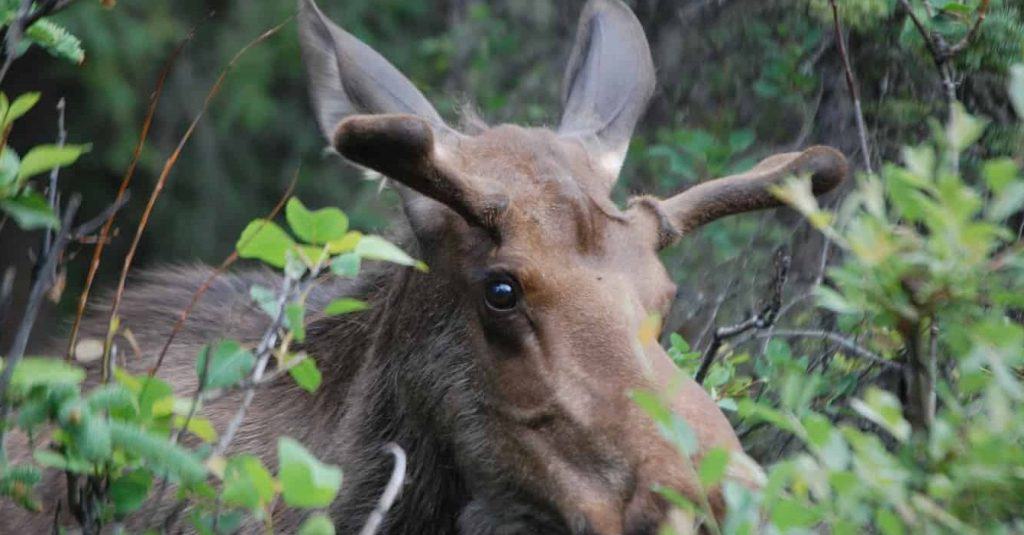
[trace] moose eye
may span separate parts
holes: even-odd
[[[485,284],[484,299],[488,307],[493,310],[500,312],[505,312],[511,310],[516,307],[518,301],[517,288],[515,282],[505,277],[488,280]]]

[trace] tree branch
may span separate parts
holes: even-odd
[[[862,108],[858,85],[853,72],[837,7],[836,0],[829,0],[830,5],[833,15],[834,30],[840,56],[843,64],[846,82],[854,106],[855,118],[866,172],[873,174],[873,167],[871,161],[871,155],[868,143],[868,136]]]

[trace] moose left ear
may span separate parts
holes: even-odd
[[[831,190],[844,180],[848,172],[848,166],[845,157],[833,148],[822,146],[814,146],[800,152],[778,154],[764,159],[748,172],[728,177],[707,181],[696,185],[660,203],[661,210],[673,227],[673,234],[678,237],[698,227],[724,216],[778,206],[782,203],[770,192],[770,187],[780,184],[785,178],[800,174],[811,174],[813,194],[820,195]]]
[[[578,26],[575,44],[571,54],[563,85],[563,113],[558,131],[561,136],[578,138],[583,142],[610,186],[614,184],[625,158],[630,138],[637,122],[644,112],[655,87],[654,66],[643,28],[630,9],[621,0],[590,0],[584,7]]]

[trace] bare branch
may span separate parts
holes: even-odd
[[[987,16],[990,0],[982,0],[977,10],[977,16],[974,23],[966,35],[960,41],[949,47],[947,52],[951,58],[966,48],[975,38],[982,24],[985,20]]]
[[[130,162],[123,176],[114,201],[119,202],[125,195],[134,175],[135,170],[146,142],[148,135],[165,82],[176,60],[186,44],[190,42],[195,34],[197,27],[193,27],[189,34],[175,49],[166,62],[158,76],[156,86],[150,98],[150,102],[142,126],[141,131]],[[72,360],[77,338],[88,301],[90,291],[98,271],[104,248],[108,242],[114,220],[110,218],[104,224],[97,241],[90,263],[84,287],[79,297],[75,318],[70,331],[65,357],[68,362]]]
[[[871,163],[871,155],[869,147],[867,130],[863,114],[859,90],[849,57],[837,6],[835,0],[829,0],[833,16],[835,37],[840,55],[843,64],[846,82],[854,107],[855,117],[865,168],[868,173],[873,173],[873,167]]]
[[[121,272],[108,319],[108,333],[104,342],[102,382],[106,383],[109,379],[109,355],[113,337],[112,327],[119,310],[126,286],[127,278],[138,247],[156,203],[166,184],[171,171],[177,162],[184,148],[211,104],[220,91],[227,76],[246,52],[275,34],[292,19],[291,18],[265,31],[237,52],[223,69],[208,93],[198,113],[180,139],[176,147],[167,158],[141,217],[135,235],[123,262]]]
[[[782,292],[788,277],[791,258],[781,247],[775,254],[775,272],[769,292],[769,297],[760,311],[737,324],[718,328],[714,332],[711,343],[704,353],[699,367],[694,377],[697,384],[702,384],[711,366],[716,358],[722,343],[726,340],[734,337],[753,329],[759,330],[769,328],[773,326],[781,306]]]
[[[771,332],[758,333],[754,337],[761,338],[769,338],[775,336],[789,338],[810,338],[825,339],[837,344],[850,351],[856,356],[860,358],[881,366],[889,368],[901,368],[900,364],[885,358],[859,345],[852,340],[832,332],[816,330],[786,330],[778,329]]]

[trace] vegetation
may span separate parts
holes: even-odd
[[[655,49],[662,87],[629,153],[620,194],[638,188],[664,194],[701,180],[745,170],[770,149],[820,142],[840,146],[861,171],[844,194],[819,206],[800,176],[776,192],[794,211],[718,222],[665,257],[681,289],[675,313],[663,319],[665,346],[682,369],[697,376],[732,419],[749,453],[768,468],[766,485],[757,492],[724,480],[730,456],[717,450],[693,466],[708,489],[723,483],[729,514],[721,524],[701,505],[664,490],[664,496],[714,532],[1024,533],[1024,172],[1024,11],[1013,0],[732,0],[708,7],[702,2],[634,2]],[[202,23],[208,3],[122,3],[107,11],[85,2],[56,14],[71,2],[0,1],[5,43],[1,101],[0,206],[5,244],[22,230],[41,233],[32,268],[18,270],[26,304],[19,324],[9,317],[15,275],[0,285],[0,320],[7,320],[0,373],[0,433],[51,434],[26,461],[0,456],[0,494],[32,510],[44,499],[33,488],[43,477],[64,474],[85,499],[69,505],[85,532],[116,525],[149,497],[166,493],[193,507],[186,521],[202,533],[230,533],[250,517],[273,529],[270,503],[315,510],[326,508],[344,482],[340,470],[319,461],[294,440],[280,437],[276,472],[251,455],[224,455],[235,431],[215,428],[197,413],[205,403],[287,375],[310,392],[321,382],[314,358],[288,349],[303,338],[304,298],[320,276],[355,277],[364,258],[426,268],[381,237],[349,229],[380,226],[390,197],[378,200],[375,183],[339,176],[330,162],[305,161],[321,144],[306,110],[295,36],[283,31],[235,56],[250,41],[291,14],[290,2],[217,3],[218,13]],[[85,261],[66,262],[76,249],[109,241],[98,227],[118,210],[151,230],[132,245],[114,239],[107,256],[139,253],[139,261],[197,256],[211,261],[231,251],[280,270],[278,288],[252,287],[251,296],[272,321],[257,348],[222,339],[196,356],[199,387],[191,397],[176,397],[165,381],[107,366],[108,380],[93,386],[74,362],[26,355],[29,331],[48,294],[73,318],[79,292],[92,279]],[[562,57],[551,54],[571,31],[578,4],[461,1],[437,10],[419,1],[348,2],[331,13],[411,75],[449,115],[460,107],[459,90],[473,96],[484,117],[537,124],[553,120],[536,102],[555,102]],[[151,220],[99,179],[120,176],[137,141],[153,79],[163,95],[150,138],[137,154],[139,191],[166,182],[165,163],[175,170]],[[173,149],[198,112],[195,95],[225,63],[234,68],[207,116],[180,161]],[[660,402],[660,393],[636,392],[635,396],[688,458],[696,450],[693,432]],[[293,196],[282,204],[287,230],[270,207],[301,158],[298,195],[355,207],[309,209]],[[119,329],[116,314],[96,353],[108,363]],[[365,304],[348,298],[329,304],[327,313],[357,312]],[[325,516],[312,516],[303,533],[333,533]],[[40,109],[63,93],[67,99],[56,122]],[[80,204],[100,212],[95,219],[73,226]],[[22,249],[1,252],[5,264],[24,260]],[[194,37],[178,53],[171,50],[197,24]],[[169,56],[177,54],[167,80],[158,73]],[[113,268],[103,267],[97,280],[117,280]],[[62,202],[57,190],[85,193]],[[43,15],[21,33],[25,16]],[[261,210],[273,215],[244,224]]]

